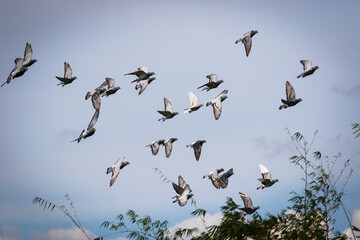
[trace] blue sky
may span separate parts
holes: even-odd
[[[182,208],[172,203],[173,190],[171,184],[163,184],[152,168],[157,167],[170,179],[175,181],[180,173],[191,186],[198,206],[212,213],[218,212],[228,196],[242,205],[238,192],[243,192],[252,197],[254,203],[261,206],[259,213],[276,213],[288,206],[289,192],[302,189],[300,169],[290,164],[288,158],[296,153],[285,128],[303,133],[309,140],[315,130],[319,130],[313,149],[331,157],[341,151],[343,160],[350,158],[355,171],[348,185],[344,201],[351,212],[360,208],[359,171],[359,140],[352,135],[351,124],[359,121],[360,80],[359,75],[359,2],[267,1],[120,1],[0,1],[1,38],[0,75],[3,83],[14,66],[13,61],[16,57],[22,57],[26,42],[31,43],[37,62],[21,77],[0,89],[0,133],[0,230],[7,226],[18,229],[23,239],[36,239],[34,232],[45,233],[52,229],[67,229],[73,227],[70,221],[58,212],[44,212],[40,207],[32,205],[32,198],[39,196],[59,204],[65,204],[64,194],[70,193],[85,228],[97,235],[106,234],[98,226],[105,220],[110,220],[129,209],[161,219],[169,219],[172,225],[191,217],[190,212],[195,209],[189,204]],[[84,101],[85,94],[102,83],[106,77],[112,77],[121,88],[116,94],[103,99],[95,135],[79,143],[71,143],[89,123],[94,111],[90,101]],[[223,114],[217,122],[209,106],[189,115],[181,114],[189,106],[188,91],[193,92],[204,105],[224,89],[229,89],[228,99],[223,102]],[[130,82],[135,78],[123,75],[141,66],[147,66],[156,73],[156,79],[140,97]],[[201,176],[220,166],[225,169],[235,168],[227,189],[217,190]],[[177,137],[171,157],[166,160],[163,148],[155,157],[145,146],[155,139]],[[285,81],[290,81],[302,101],[295,107],[279,111],[280,99],[285,97]],[[280,182],[269,189],[258,191],[259,163],[264,164]],[[104,173],[122,155],[131,163],[120,174],[114,185],[109,189],[110,176]],[[156,121],[161,117],[157,110],[163,110],[163,97],[167,97],[180,114],[167,122]],[[195,88],[208,81],[205,76],[214,72],[225,82],[217,89],[203,93]],[[73,83],[62,88],[55,77],[63,75],[63,61],[69,62],[77,79]],[[250,55],[246,58],[244,47],[233,43],[249,30],[257,30]],[[302,79],[295,78],[302,72],[301,59],[307,59],[320,67],[313,75]],[[196,163],[192,150],[184,146],[199,139],[206,139],[200,161]],[[345,218],[339,211],[336,226],[340,231],[346,227]]]

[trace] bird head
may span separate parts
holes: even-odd
[[[193,195],[194,194],[191,193],[187,194],[187,199],[190,199]]]
[[[274,179],[273,182],[279,182],[279,180],[278,179]]]
[[[227,95],[225,95],[221,97],[221,102],[228,98]]]
[[[221,169],[217,169],[218,174],[219,173],[224,171],[224,169],[222,167]]]
[[[176,115],[180,114],[177,112],[172,113],[175,115]]]
[[[218,80],[217,82],[220,84],[224,82],[223,80]]]

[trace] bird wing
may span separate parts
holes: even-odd
[[[143,72],[147,74],[148,72],[149,67],[147,66],[142,66],[144,67],[139,67],[138,70]]]
[[[201,150],[202,146],[198,143],[197,143],[193,145],[194,152],[196,160],[198,161],[200,157],[201,153]]]
[[[115,84],[115,80],[111,78],[106,78],[106,81],[108,85],[108,89],[113,88]]]
[[[312,69],[312,62],[308,60],[300,60],[300,62],[303,66],[304,71],[307,71]]]
[[[26,47],[24,53],[24,63],[22,64],[26,65],[30,62],[32,58],[32,53],[33,55],[31,44],[27,43],[26,43]]]
[[[261,173],[266,173],[270,171],[264,166],[265,165],[259,164],[259,165],[259,166]]]
[[[93,93],[91,100],[92,98],[92,103],[95,110],[99,110],[101,106],[101,99],[99,91],[95,91],[94,95]]]
[[[16,58],[14,61],[15,65],[14,70],[18,69],[18,70],[22,68],[24,61],[24,59],[20,58]]]
[[[186,185],[186,183],[180,174],[178,177],[178,183],[181,188],[184,188]]]
[[[99,110],[96,110],[88,126],[87,130],[91,129],[95,124],[97,122],[99,115]]]
[[[220,188],[220,182],[218,172],[219,171],[216,170],[212,171],[210,174],[209,172],[209,177],[212,183],[215,188]]]
[[[172,151],[172,146],[173,148],[171,140],[169,140],[165,142],[165,149],[166,157],[169,158]]]
[[[152,152],[153,155],[157,155],[157,154],[159,150],[159,143],[158,142],[154,142],[154,143],[150,145]]]
[[[185,190],[173,182],[172,184],[174,189],[175,190],[177,194],[182,195],[182,194],[184,191]]]
[[[250,52],[252,45],[252,38],[249,36],[245,36],[243,39],[244,44],[246,53],[246,56],[248,56]]]
[[[72,76],[72,70],[69,64],[69,63],[64,62],[64,78],[71,78]]]
[[[189,92],[190,103],[190,107],[193,107],[198,105],[198,100],[196,96],[191,92]]]
[[[217,82],[218,79],[218,75],[216,74],[211,74],[206,76],[209,80],[209,82]]]
[[[245,208],[253,208],[252,201],[249,197],[242,193],[240,193],[240,195],[244,203]]]
[[[218,120],[220,118],[222,110],[222,106],[220,98],[216,98],[213,103],[212,106],[213,104],[213,111],[215,119]]]
[[[220,98],[228,93],[228,90],[226,89],[222,91],[216,98],[219,98],[220,100]]]
[[[286,96],[288,101],[292,101],[295,100],[295,91],[291,84],[289,83],[291,82],[286,81]]]
[[[171,103],[168,99],[164,97],[165,112],[166,111],[173,112],[173,107]]]

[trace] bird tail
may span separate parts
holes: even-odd
[[[287,107],[287,105],[283,104],[285,105],[280,105],[279,110],[284,109],[288,108]]]
[[[264,189],[264,185],[260,185],[262,186],[257,187],[257,190],[262,189]]]
[[[303,76],[303,72],[302,74],[298,75],[297,78],[299,78]]]
[[[184,114],[188,112],[190,113],[190,109],[191,111],[190,107],[189,109],[183,109],[185,110],[184,113]]]
[[[73,142],[77,141],[79,143],[80,142],[80,138],[78,138],[71,141],[72,142]]]
[[[3,83],[0,87],[3,87],[7,82],[7,81]]]
[[[141,81],[138,79],[136,79],[131,82],[132,83]]]

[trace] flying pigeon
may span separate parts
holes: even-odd
[[[320,68],[318,66],[312,67],[312,62],[308,60],[300,60],[300,62],[303,66],[304,72],[296,77],[298,78],[302,77],[303,78],[312,74],[318,69]]]
[[[276,179],[272,180],[271,175],[269,171],[266,167],[261,164],[259,164],[259,167],[261,171],[262,178],[258,178],[262,185],[256,189],[263,189],[267,187],[271,187],[274,183],[278,182],[280,180]]]
[[[125,74],[124,75],[124,76],[129,75],[136,75],[138,78],[132,81],[132,83],[135,82],[139,83],[142,79],[143,80],[150,78],[152,75],[156,75],[155,74],[154,72],[150,72],[148,71],[149,67],[147,66],[143,66],[145,67],[140,67],[139,66],[138,71],[133,72]]]
[[[2,84],[1,87],[5,85],[5,84],[9,84],[12,79],[22,76],[28,69],[28,68],[23,66],[24,60],[21,58],[17,58],[14,60],[15,66],[13,70],[12,70],[7,79],[7,81]]]
[[[207,103],[206,106],[212,105],[213,107],[213,111],[215,119],[218,120],[220,118],[222,110],[222,101],[223,101],[228,98],[227,97],[228,90],[225,90],[222,92],[215,98],[210,102]]]
[[[123,161],[125,157],[122,157],[117,160],[117,161],[112,167],[108,167],[107,170],[106,174],[111,173],[112,173],[111,179],[110,182],[110,188],[113,185],[117,178],[121,169],[125,167],[126,165],[131,164],[127,161],[123,162]]]
[[[72,70],[69,64],[70,63],[64,62],[64,75],[63,79],[62,77],[57,77],[56,75],[56,78],[62,82],[57,85],[62,85],[62,87],[63,87],[68,84],[72,83],[76,78],[77,80],[77,77],[72,77]]]
[[[286,82],[286,100],[282,99],[281,100],[284,104],[279,107],[280,110],[284,108],[295,106],[298,103],[302,101],[302,99],[301,98],[297,99],[296,100],[295,91],[291,84],[287,81]]]
[[[256,30],[252,30],[248,32],[243,35],[241,39],[236,40],[235,44],[239,43],[240,42],[244,43],[246,54],[246,56],[248,56],[250,52],[252,44],[252,37],[259,32]]]
[[[150,147],[153,155],[157,155],[159,150],[159,147],[160,145],[164,145],[165,141],[166,140],[162,139],[160,140],[151,142],[148,146],[147,144],[146,147]]]
[[[226,188],[228,184],[228,180],[230,176],[231,177],[234,173],[233,172],[233,168],[230,169],[226,172],[221,175],[220,180],[220,187],[224,189],[225,188]]]
[[[106,80],[104,83],[103,83],[98,87],[91,92],[87,92],[86,97],[85,95],[85,100],[86,100],[91,97],[97,92],[101,95],[106,91],[106,88],[104,87],[108,86],[108,84]]]
[[[95,91],[93,95],[92,96],[91,101],[92,99],[92,104],[95,110],[99,110],[101,106],[101,102],[100,91]]]
[[[171,154],[173,146],[173,142],[177,141],[179,139],[175,138],[171,138],[167,140],[166,140],[164,144],[165,148],[166,159],[167,158],[169,158]]]
[[[185,183],[185,182],[181,176],[180,174],[179,177],[179,185],[172,183],[173,187],[177,194],[174,198],[176,199],[173,202],[173,203],[178,202],[179,206],[184,206],[187,202],[187,200],[191,198],[193,195],[189,185]]]
[[[191,92],[187,93],[189,94],[190,102],[190,108],[186,109],[185,109],[184,113],[190,113],[199,109],[204,105],[202,104],[198,104],[198,100],[196,96]]]
[[[253,206],[252,201],[249,197],[244,194],[240,192],[239,193],[244,203],[244,208],[238,208],[243,211],[247,214],[251,214],[255,212],[256,210],[260,208],[259,206],[255,207]]]
[[[137,84],[136,84],[135,88],[137,91],[140,87],[140,90],[138,94],[139,95],[143,92],[150,83],[156,79],[155,77],[151,77],[151,78],[143,80],[142,80]]]
[[[23,66],[25,67],[29,67],[34,64],[34,63],[38,61],[36,59],[32,59],[32,55],[33,53],[31,45],[32,44],[26,43],[26,47],[24,53],[24,59]]]
[[[164,97],[164,99],[165,111],[158,111],[159,113],[163,115],[164,116],[157,121],[163,120],[164,122],[166,119],[170,119],[177,115],[179,113],[177,112],[173,112],[173,108],[171,103],[168,99]]]
[[[203,176],[203,179],[207,177],[210,179],[214,187],[218,189],[220,188],[220,180],[219,173],[225,170],[222,168],[220,169],[216,169],[212,171],[208,174]]]
[[[97,121],[97,120],[99,116],[99,110],[96,110],[86,130],[85,129],[83,130],[78,138],[70,142],[72,142],[77,141],[78,143],[82,140],[80,139],[86,139],[86,138],[91,136],[95,133],[96,129],[93,127]]]
[[[209,82],[197,88],[199,89],[203,87],[205,87],[201,90],[204,91],[204,90],[209,91],[211,89],[217,88],[220,84],[224,82],[223,80],[218,80],[218,75],[216,74],[211,74],[206,76],[209,80]]]
[[[201,150],[203,143],[207,143],[206,142],[205,140],[199,140],[195,142],[194,142],[189,145],[185,146],[188,147],[189,147],[193,148],[196,160],[199,161],[200,156],[201,154]]]
[[[103,97],[104,96],[108,97],[109,96],[116,93],[120,88],[119,86],[115,87],[115,80],[111,78],[105,78],[106,81],[102,84],[102,85],[106,86],[107,84],[107,90],[104,92],[103,92],[101,96]]]

